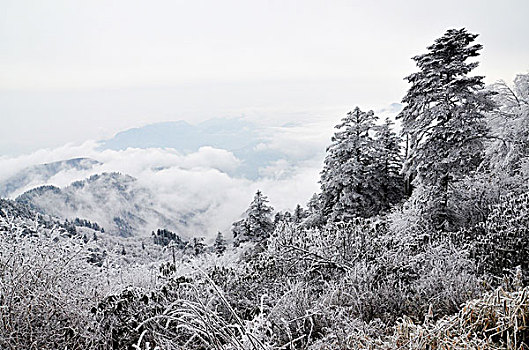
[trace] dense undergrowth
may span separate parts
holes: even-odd
[[[306,211],[298,205],[294,213],[278,213],[272,222],[273,210],[259,190],[243,218],[233,224],[233,243],[229,247],[220,232],[212,248],[196,237],[187,241],[162,228],[152,235],[154,239],[137,237],[121,238],[102,233],[92,222],[64,223],[40,215],[18,203],[0,199],[0,349],[125,349],[148,350],[205,349],[528,349],[529,190],[529,74],[517,77],[514,90],[503,84],[483,91],[482,77],[465,76],[477,63],[465,63],[465,58],[476,57],[481,45],[468,46],[477,36],[462,30],[450,30],[430,48],[432,52],[414,58],[422,71],[407,78],[415,85],[404,100],[403,131],[411,138],[408,159],[401,165],[400,141],[387,122],[382,126],[375,126],[376,115],[356,109],[344,119],[333,139],[322,175],[322,193],[313,195]]]
[[[156,279],[152,277],[152,267],[124,264],[119,253],[109,253],[103,266],[92,263],[89,257],[98,241],[84,242],[79,235],[72,236],[63,228],[41,226],[35,221],[13,217],[4,212],[0,222],[0,321],[0,344],[1,348],[78,349],[321,349],[389,349],[405,347],[410,349],[485,348],[518,348],[527,342],[526,319],[528,315],[527,289],[523,289],[527,268],[526,255],[509,254],[524,248],[527,228],[528,195],[507,198],[493,208],[487,220],[468,232],[442,232],[424,231],[410,224],[404,232],[396,211],[389,218],[359,219],[349,224],[333,224],[321,229],[308,229],[293,223],[280,223],[269,239],[256,243],[246,243],[221,255],[206,253],[196,257],[181,256],[175,266],[172,262],[156,264]],[[493,237],[510,237],[500,243]]]

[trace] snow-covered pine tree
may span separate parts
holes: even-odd
[[[192,251],[195,256],[197,256],[205,252],[206,246],[203,242],[204,241],[204,237],[194,237],[192,243]]]
[[[488,168],[496,171],[506,171],[505,177],[511,177],[517,175],[520,171],[524,163],[529,162],[529,74],[520,74],[515,78],[513,87],[508,86],[505,82],[500,82],[493,85],[492,90],[497,93],[493,98],[499,107],[489,115],[489,125],[491,130],[491,134],[495,137],[494,142],[488,145],[486,160],[486,164]]]
[[[338,130],[332,138],[332,143],[327,149],[327,154],[322,172],[320,182],[322,191],[321,196],[324,214],[327,219],[333,221],[346,221],[358,216],[367,217],[373,215],[375,208],[374,198],[377,186],[373,184],[375,180],[373,163],[375,154],[375,141],[370,132],[374,129],[377,118],[372,111],[362,112],[358,106],[353,111],[348,113],[346,117],[342,119],[342,123],[336,126]]]
[[[269,201],[267,197],[259,190],[255,194],[254,198],[246,212],[250,236],[255,240],[259,241],[268,237],[275,228],[271,219],[273,208],[267,204]]]
[[[319,227],[323,226],[325,223],[325,217],[323,213],[323,206],[321,196],[322,194],[314,193],[310,200],[308,201],[307,206],[306,220],[303,222],[303,226],[308,228]]]
[[[232,232],[234,240],[234,246],[237,246],[236,247],[242,242],[248,241],[249,233],[249,228],[248,224],[247,219],[240,219],[232,224]]]
[[[235,240],[234,242],[236,246],[241,243],[247,241],[258,242],[268,238],[274,229],[274,225],[271,217],[272,217],[273,208],[267,204],[269,202],[267,197],[263,195],[259,189],[255,195],[253,200],[250,204],[249,208],[245,211],[246,218],[233,224],[232,232],[233,232]]]
[[[274,221],[273,219],[274,226],[276,226],[283,220],[283,216],[281,212],[277,212],[274,216]]]
[[[292,221],[297,224],[301,223],[307,216],[307,215],[306,211],[302,208],[300,204],[297,204],[292,217]]]
[[[224,238],[223,234],[219,231],[217,234],[213,247],[215,253],[220,256],[221,255],[226,251],[227,247],[226,241]]]
[[[404,189],[404,179],[401,173],[403,160],[401,152],[401,139],[392,128],[394,124],[389,118],[386,118],[384,123],[376,128],[375,141],[376,156],[374,162],[376,169],[376,179],[378,182],[378,210],[386,210],[403,199],[405,194]]]
[[[402,101],[406,105],[397,118],[402,119],[402,132],[407,142],[407,155],[404,167],[404,172],[408,182],[416,176],[415,185],[432,186],[443,195],[440,199],[441,207],[446,209],[450,183],[473,170],[479,165],[483,154],[483,139],[487,134],[487,128],[484,120],[485,112],[492,110],[494,106],[490,92],[484,89],[483,76],[467,76],[471,71],[478,66],[477,62],[466,62],[469,58],[478,56],[483,45],[473,43],[478,35],[469,33],[464,28],[449,30],[429,47],[427,53],[413,57],[420,71],[405,77],[412,85]],[[443,221],[447,218],[439,218]]]

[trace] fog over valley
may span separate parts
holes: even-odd
[[[15,199],[27,191],[43,185],[51,185],[62,189],[70,187],[72,182],[86,179],[93,175],[116,172],[134,177],[135,186],[144,190],[143,196],[163,207],[162,211],[175,222],[185,221],[184,225],[176,226],[167,222],[165,227],[186,234],[212,237],[219,230],[229,230],[231,223],[241,215],[253,193],[259,188],[269,194],[273,205],[279,210],[291,210],[298,204],[304,205],[318,188],[317,182],[327,143],[332,133],[332,126],[313,123],[286,123],[282,126],[261,127],[241,118],[213,119],[194,125],[182,121],[158,123],[120,132],[110,139],[99,141],[88,141],[80,145],[68,145],[53,149],[47,149],[16,157],[1,157],[0,162],[0,188],[2,196]],[[109,223],[92,209],[103,207],[105,212],[112,211],[110,198],[100,199],[93,192],[90,198],[83,198],[85,211],[70,209],[66,212],[50,202],[55,214],[62,211],[62,217],[69,219],[81,217],[101,223]],[[150,234],[151,230],[160,227],[146,225],[139,234]],[[116,218],[122,209],[118,206],[114,209]],[[112,179],[118,185],[120,179]],[[114,195],[121,195],[118,190]]]
[[[529,0],[466,1],[249,0],[111,0],[69,1],[0,0],[0,349],[125,350],[529,350],[529,49],[527,45]]]

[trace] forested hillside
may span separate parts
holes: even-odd
[[[519,74],[512,84],[501,82],[486,87],[483,77],[474,74],[482,46],[475,41],[478,36],[463,29],[450,29],[414,58],[417,71],[405,78],[409,84],[397,121],[383,120],[367,107],[355,107],[337,123],[320,175],[320,189],[308,203],[277,213],[259,189],[230,232],[219,232],[212,243],[197,237],[184,237],[161,226],[148,237],[121,237],[104,231],[100,224],[54,212],[42,213],[28,201],[0,201],[0,348],[10,349],[362,349],[529,349],[529,74]]]

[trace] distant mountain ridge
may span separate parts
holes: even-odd
[[[54,216],[59,218],[72,220],[77,217],[83,218],[99,223],[107,232],[123,236],[145,235],[158,228],[167,228],[181,232],[185,229],[186,221],[178,213],[162,212],[163,210],[152,193],[147,189],[139,185],[134,177],[114,172],[94,175],[84,180],[76,181],[63,188],[49,185],[42,186],[29,190],[16,198],[16,202],[25,204],[40,213]]]
[[[118,133],[111,139],[103,141],[101,148],[106,149],[119,150],[123,150],[129,147],[142,148],[160,147],[163,148],[173,148],[185,152],[193,152],[204,146],[208,146],[233,151],[255,145],[258,141],[259,137],[255,124],[239,119],[215,118],[203,122],[196,125],[192,125],[185,121],[173,121],[149,124],[142,127],[129,129]]]
[[[126,130],[118,133],[112,138],[101,142],[100,149],[123,150],[129,148],[172,148],[185,154],[197,151],[200,147],[209,146],[214,148],[223,149],[233,153],[242,163],[237,170],[229,175],[254,179],[260,177],[259,168],[263,168],[275,161],[289,157],[278,150],[257,147],[270,141],[263,129],[254,124],[239,118],[214,118],[195,125],[190,124],[184,121],[174,121],[151,124],[141,127]]]
[[[74,159],[63,160],[55,162],[34,165],[23,169],[5,180],[0,182],[0,197],[4,198],[10,196],[17,191],[25,188],[33,184],[37,186],[47,183],[49,179],[61,172],[74,169],[77,170],[89,170],[101,163],[96,160],[88,158],[72,158]]]

